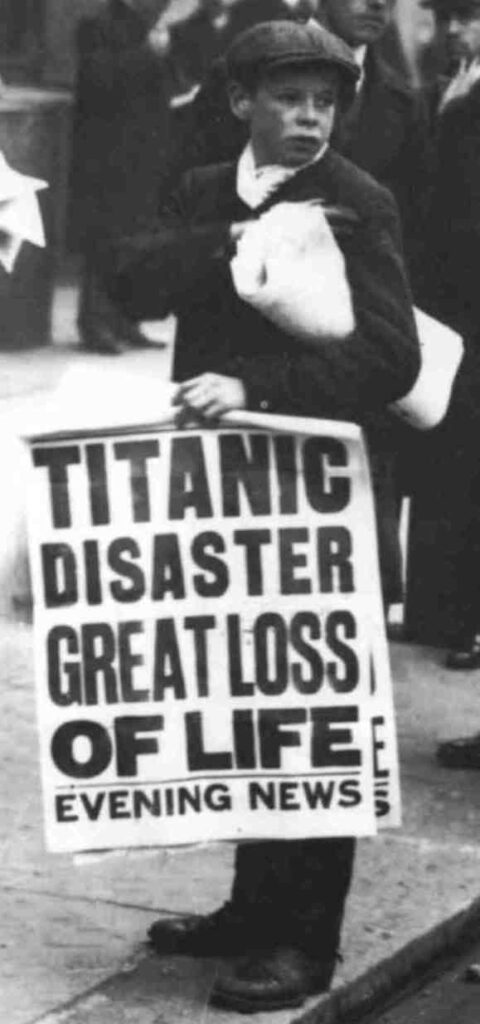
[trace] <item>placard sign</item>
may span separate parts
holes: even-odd
[[[47,844],[54,852],[227,840],[373,834],[384,818],[391,824],[398,816],[398,788],[388,660],[385,655],[373,509],[367,462],[359,430],[353,426],[282,418],[279,430],[275,418],[264,416],[260,425],[41,440],[31,444],[30,541],[35,607],[35,650],[41,759]]]

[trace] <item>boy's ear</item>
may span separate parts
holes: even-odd
[[[251,94],[247,90],[241,83],[232,81],[228,85],[228,96],[231,110],[235,117],[244,122],[249,122],[251,116],[253,99]]]

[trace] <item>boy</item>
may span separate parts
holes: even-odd
[[[409,391],[419,369],[418,345],[401,257],[397,216],[391,195],[358,169],[328,149],[337,109],[345,108],[353,97],[358,73],[350,48],[313,21],[303,24],[279,21],[256,26],[235,39],[227,56],[230,105],[235,115],[249,125],[250,141],[239,162],[194,170],[184,177],[155,234],[129,240],[119,251],[115,292],[131,311],[161,315],[173,311],[179,316],[173,377],[179,382],[178,402],[190,413],[210,422],[231,409],[245,409],[352,420],[370,425],[378,499],[385,502],[385,482],[382,478],[378,417],[387,404]],[[354,841],[347,838],[242,844],[238,849],[231,901],[212,916],[155,922],[149,935],[158,952],[206,955],[249,954],[230,973],[216,982],[211,1001],[245,1013],[301,1005],[307,995],[328,988],[336,961],[344,905],[352,872]],[[309,349],[238,298],[233,286],[229,262],[244,225],[279,202],[303,202],[314,200],[350,211],[355,227],[338,233],[357,324],[350,335],[338,342],[323,336]],[[388,593],[388,568],[383,579]]]

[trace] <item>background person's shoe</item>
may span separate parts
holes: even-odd
[[[448,652],[445,663],[447,668],[455,670],[472,670],[480,667],[480,634],[476,634],[464,643],[453,648]]]
[[[119,323],[118,330],[118,334],[122,342],[126,347],[137,348],[146,348],[157,347],[156,342],[150,339],[133,323],[123,320]]]
[[[102,354],[115,355],[123,354],[125,347],[122,342],[115,333],[105,326],[95,325],[83,325],[79,323],[78,327],[80,338],[80,343],[85,350]]]
[[[438,762],[444,767],[455,769],[465,769],[463,770],[473,769],[480,770],[480,734],[476,734],[471,736],[458,738],[453,740],[444,742],[438,745],[436,755]]]
[[[155,921],[148,930],[148,940],[157,952],[164,955],[180,955],[206,957],[211,956],[227,956],[244,954],[248,948],[250,943],[245,922],[233,911],[230,903],[226,903],[214,913],[202,916],[192,915]]]
[[[268,1011],[274,1011],[301,1006],[310,995],[328,990],[336,962],[323,963],[312,959],[299,949],[287,947],[282,947],[271,951],[249,956],[223,977],[219,978],[215,983],[210,997],[210,1004],[243,1013],[252,1013]]]

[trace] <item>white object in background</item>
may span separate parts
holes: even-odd
[[[23,242],[27,241],[42,248],[46,245],[45,233],[37,193],[48,186],[45,181],[22,174],[9,166],[4,155],[0,151],[0,263],[8,273],[12,272]]]
[[[444,324],[415,307],[414,312],[420,345],[421,365],[416,382],[408,394],[390,406],[391,410],[410,426],[420,430],[429,430],[440,424],[447,412],[455,379],[463,357],[464,345],[461,336]]]
[[[170,99],[169,104],[170,109],[177,110],[189,105],[193,102],[201,88],[200,84],[194,84],[189,90],[181,94],[177,94]]]

